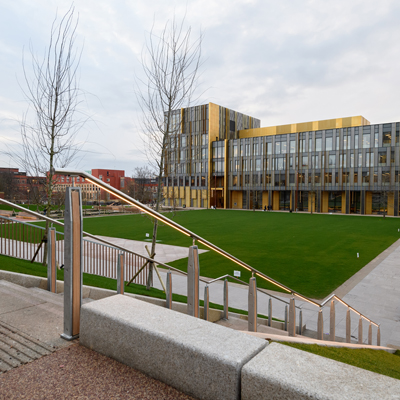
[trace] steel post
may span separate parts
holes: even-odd
[[[117,271],[117,293],[120,294],[124,294],[124,284],[125,278],[124,269],[125,271],[124,265],[125,267],[124,258],[124,253],[120,253],[118,254]]]
[[[270,326],[271,328],[272,322],[272,300],[273,299],[269,298],[268,305],[268,326]]]
[[[346,341],[347,343],[351,343],[351,319],[350,310],[349,307],[346,313]]]
[[[190,246],[189,251],[187,275],[187,314],[193,316],[197,318],[199,317],[199,273],[200,275],[199,267],[199,263],[198,246]]]
[[[248,301],[248,331],[251,332],[257,332],[257,293],[256,278],[252,277],[249,282]]]
[[[227,320],[228,320],[228,306],[229,302],[228,293],[228,281],[226,278],[224,281],[224,301],[223,318]]]
[[[208,321],[209,319],[209,288],[207,284],[204,289],[204,320]]]
[[[361,344],[363,343],[363,330],[362,319],[361,315],[359,319],[358,334],[358,343]]]
[[[296,317],[295,310],[296,312],[295,305],[295,299],[293,298],[290,299],[289,308],[289,331],[288,329],[289,336],[293,336],[292,337],[296,336]]]
[[[322,309],[320,309],[318,313],[318,318],[317,335],[317,339],[319,340],[323,340],[323,316]]]
[[[169,271],[167,272],[166,283],[166,308],[171,309],[172,309],[172,276],[171,271]]]
[[[332,299],[330,307],[330,341],[335,341],[335,303],[333,299]]]
[[[50,228],[48,232],[48,243],[47,266],[47,290],[56,294],[57,290],[57,278],[56,255],[56,228]]]
[[[82,213],[81,192],[80,188],[68,187],[66,191],[64,223],[65,223],[64,236],[64,329],[64,333],[60,336],[67,340],[73,340],[79,336],[80,310],[82,298]]]

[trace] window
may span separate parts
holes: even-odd
[[[354,146],[355,147],[353,148],[358,149],[359,145],[358,147],[359,143],[359,136],[360,135],[356,134],[354,136],[354,143],[355,141]]]
[[[387,156],[386,151],[380,151],[378,155],[378,158],[379,166],[386,166],[386,164]]]
[[[333,138],[331,137],[327,137],[326,140],[326,151],[331,151],[333,148]]]
[[[363,136],[363,142],[362,147],[365,148],[369,148],[370,146],[370,135],[371,137],[370,133],[364,133]]]
[[[258,155],[259,151],[259,147],[258,143],[253,143],[253,155]]]
[[[374,142],[375,146],[375,147],[379,147],[379,135],[376,131],[375,134]]]
[[[387,147],[391,145],[391,124],[384,124],[383,127],[383,147]]]
[[[281,152],[282,154],[286,154],[287,152],[287,143],[288,142],[285,141],[281,142]]]
[[[236,157],[237,157],[238,153],[238,148],[236,144],[233,146],[233,156]]]
[[[259,158],[255,160],[255,171],[261,171],[261,158],[260,160]]]
[[[277,169],[279,170],[283,170],[284,168],[284,158],[277,158]]]
[[[336,156],[334,155],[329,155],[329,168],[335,168],[336,160]]]
[[[267,149],[267,155],[271,155],[272,153],[272,143],[268,143],[268,142],[266,143]]]
[[[350,156],[350,168],[354,168],[354,153],[351,153]]]
[[[308,168],[308,156],[303,156],[302,159],[302,167],[304,168]]]
[[[295,140],[291,140],[290,143],[290,153],[295,153],[295,146],[296,142]]]
[[[310,136],[309,140],[309,144],[308,151],[311,152],[312,150],[312,139]]]
[[[181,139],[181,145],[182,147],[186,147],[187,143],[187,141],[186,136],[182,136]]]
[[[275,145],[275,154],[281,154],[281,142],[276,142]]]
[[[248,156],[250,155],[250,144],[245,144],[245,155]]]
[[[315,143],[315,151],[321,151],[322,149],[322,138],[316,138]]]
[[[362,167],[362,153],[359,153],[358,156],[358,167]]]
[[[339,134],[337,132],[336,139],[336,150],[339,150],[339,146],[340,140]]]

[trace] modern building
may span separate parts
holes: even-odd
[[[269,208],[273,210],[290,210],[371,214],[384,213],[399,216],[399,158],[400,122],[371,125],[363,116],[350,117],[261,128],[257,119],[211,103],[175,111],[174,116],[179,127],[176,134],[170,135],[166,157],[164,187],[165,204],[178,206],[253,209]]]

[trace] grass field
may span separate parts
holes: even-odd
[[[200,210],[165,214],[177,222],[239,258],[250,265],[295,290],[312,298],[323,298],[333,291],[399,238],[400,220],[395,218],[289,213],[278,213],[224,210]],[[152,222],[148,217],[141,215],[125,215],[119,216],[84,218],[84,230],[93,234],[145,241],[146,233],[152,233]],[[201,275],[211,277],[217,277],[227,273],[233,274],[234,269],[241,269],[237,265],[214,252],[210,251],[200,255]],[[189,247],[193,240],[165,225],[159,227],[158,236],[162,243]],[[186,270],[188,260],[179,260],[170,264],[180,269]],[[277,289],[258,278],[257,285],[272,289]],[[250,277],[250,273],[242,269],[242,278],[247,281]],[[357,260],[357,252],[361,256]]]
[[[360,349],[338,348],[304,344],[290,343],[285,342],[285,345],[309,352],[328,358],[348,364],[397,379],[400,379],[400,351],[397,351],[393,354],[387,352],[368,349]]]

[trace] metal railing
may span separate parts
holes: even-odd
[[[105,243],[98,243],[105,241],[87,233],[96,241],[83,238],[83,253],[82,264],[83,272],[86,273],[116,279],[117,277],[117,259],[118,255],[122,250],[125,254],[125,271],[127,277],[130,278],[136,274],[141,266],[145,263],[146,259],[139,254],[126,249],[119,248],[109,242]],[[8,256],[43,263],[44,248],[41,244],[46,228],[22,221],[12,219],[8,217],[0,216],[0,254]],[[56,231],[56,261],[60,268],[64,263],[64,233]],[[142,273],[138,273],[137,284],[146,284],[147,268],[144,268]],[[33,212],[30,213],[38,214],[36,216],[47,220],[53,224],[64,225],[63,223]],[[13,207],[24,210],[22,206],[13,205]]]
[[[155,218],[176,230],[193,239],[193,244],[196,241],[232,261],[241,267],[249,271],[254,275],[264,280],[289,293],[293,296],[309,303],[319,308],[318,319],[318,337],[323,339],[323,326],[321,322],[322,316],[322,309],[327,302],[319,303],[314,300],[302,295],[296,291],[284,285],[251,266],[229,253],[191,231],[152,209],[102,181],[83,171],[60,169],[55,171],[56,174],[65,175],[80,176],[89,182],[101,188],[127,203],[136,207],[145,213]],[[348,306],[348,312],[352,311],[360,316],[360,322],[363,319],[370,323],[369,332],[373,325],[377,327],[377,343],[380,344],[380,325],[348,305],[336,295],[332,295],[330,299],[336,300]],[[141,256],[145,259],[154,263],[182,273],[182,271],[147,257]],[[119,246],[116,246],[102,239],[97,238],[93,235],[83,232],[83,234],[124,251],[128,251]],[[0,201],[15,207],[15,205],[4,200],[0,199]],[[362,322],[359,331],[359,343],[360,341],[360,332],[362,336]],[[40,215],[40,218],[54,221],[47,217]],[[57,221],[57,224],[64,225]],[[127,250],[133,254],[136,253]],[[33,211],[29,213],[35,214]]]

